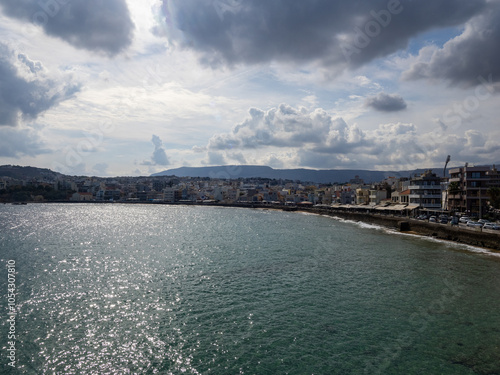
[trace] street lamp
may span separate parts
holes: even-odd
[[[443,171],[443,179],[445,178],[446,174],[446,169],[447,165],[449,162],[451,158],[449,154],[446,159],[445,164]],[[446,188],[445,193],[445,200],[442,205],[442,213],[443,215],[444,206],[447,205],[447,198],[448,192]],[[442,194],[441,195],[442,197]]]

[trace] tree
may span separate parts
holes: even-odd
[[[487,193],[490,198],[490,204],[496,209],[500,209],[500,188],[498,187],[492,187],[487,190]]]
[[[451,182],[448,187],[448,192],[450,195],[454,195],[459,194],[461,190],[460,187],[459,182],[454,181],[456,182]]]

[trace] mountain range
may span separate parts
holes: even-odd
[[[168,170],[151,175],[154,176],[164,176],[191,177],[205,177],[225,179],[250,178],[264,178],[288,180],[298,180],[306,182],[323,183],[341,183],[348,182],[357,176],[366,183],[376,182],[381,181],[389,177],[408,177],[415,174],[424,172],[427,169],[420,169],[408,171],[381,171],[359,170],[325,170],[303,169],[276,169],[266,166],[251,166],[243,165],[239,166],[234,165],[230,166],[194,167],[184,167]],[[442,176],[442,170],[433,170],[438,175]]]
[[[366,183],[379,182],[389,177],[408,177],[422,173],[428,169],[420,169],[400,171],[375,171],[350,169],[336,170],[332,169],[328,170],[300,169],[276,169],[266,166],[236,165],[228,166],[194,167],[182,167],[168,170],[150,175],[151,177],[162,176],[193,177],[227,179],[250,178],[262,178],[287,180],[317,183],[345,183],[357,177],[361,179]],[[0,177],[9,177],[17,179],[27,179],[36,178],[55,179],[65,175],[48,169],[42,168],[7,165],[2,165],[0,168]],[[443,172],[441,168],[437,168],[432,171],[441,177]]]
[[[0,165],[0,177],[9,177],[14,179],[18,179],[25,180],[34,178],[41,179],[45,179],[52,180],[57,178],[63,176],[63,174],[44,168],[40,168],[28,166],[6,165]]]

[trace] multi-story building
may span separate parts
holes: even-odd
[[[437,211],[441,209],[441,178],[431,171],[433,170],[428,170],[421,175],[410,178],[410,184],[409,188],[410,192],[409,197],[409,203],[420,206],[420,208],[432,211]]]
[[[121,196],[121,191],[119,190],[115,190],[108,189],[104,190],[99,190],[96,195],[96,200],[99,201],[119,201]]]
[[[167,181],[163,180],[153,180],[152,185],[153,190],[159,192],[161,192],[167,185]]]
[[[227,197],[229,200],[234,202],[237,201],[240,196],[240,190],[238,189],[228,189],[227,193]]]
[[[334,200],[332,194],[332,189],[330,188],[326,188],[323,193],[322,198],[322,204],[329,205],[331,205],[332,204]]]
[[[409,189],[410,183],[410,179],[407,177],[402,177],[398,180],[396,188],[398,192],[399,191],[405,191]]]
[[[227,192],[227,187],[215,186],[213,192],[213,194],[214,200],[219,201],[223,201]]]
[[[350,180],[349,183],[352,185],[364,185],[364,180],[362,179],[357,175],[356,174],[355,178]]]
[[[168,187],[163,190],[163,200],[168,203],[174,203],[180,201],[182,197],[182,191],[174,187]]]
[[[409,197],[410,191],[408,188],[407,190],[401,191],[396,191],[392,192],[391,197],[392,203],[404,204],[408,204],[409,202]]]
[[[360,188],[356,190],[356,204],[359,205],[368,205],[370,201],[370,192],[369,187],[364,187],[366,188]]]
[[[472,216],[482,217],[488,210],[488,205],[489,197],[487,192],[490,187],[500,187],[500,177],[498,172],[495,167],[491,169],[487,166],[481,166],[475,167],[466,165],[463,167],[454,168],[450,169],[450,190],[448,194],[448,205],[451,211],[462,212]],[[455,187],[458,189],[451,189]]]
[[[352,205],[356,204],[356,191],[353,190],[349,187],[341,190],[339,196],[339,203],[344,205],[348,205],[348,204]]]
[[[371,189],[373,190],[369,190],[369,204],[372,206],[378,205],[383,200],[387,198],[387,191],[385,190],[379,190]]]

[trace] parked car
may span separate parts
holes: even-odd
[[[471,220],[467,222],[467,227],[482,227],[483,225],[483,224],[476,221],[473,221]]]
[[[448,224],[448,218],[446,217],[440,217],[439,222],[442,224]]]
[[[478,222],[483,224],[490,223],[490,221],[485,219],[481,219],[479,220],[478,221]]]
[[[429,222],[436,223],[437,223],[437,220],[435,216],[431,216],[429,219]]]
[[[489,229],[496,230],[500,230],[500,225],[494,223],[488,222],[483,225],[483,229]]]
[[[462,216],[459,220],[460,223],[464,223],[465,225],[468,221],[472,220],[467,216]]]
[[[421,214],[423,215],[419,215],[417,218],[417,219],[422,220],[427,220],[428,218],[429,217],[425,214]]]
[[[459,220],[458,217],[454,216],[455,217],[452,217],[451,223],[452,227],[453,225],[457,225],[459,224]]]

